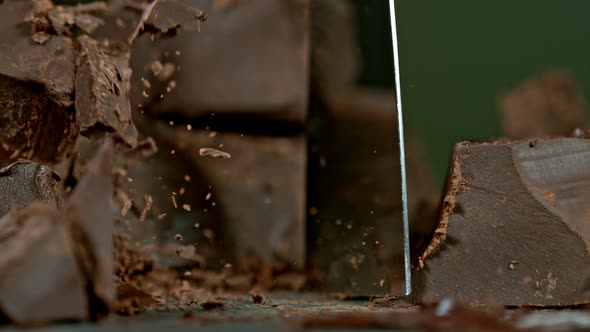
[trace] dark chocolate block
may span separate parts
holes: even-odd
[[[590,257],[588,243],[590,236],[590,139],[561,139],[487,143],[460,143],[456,146],[439,225],[429,246],[417,261],[417,271],[413,274],[414,294],[418,301],[438,301],[448,296],[468,303],[492,303],[513,306],[556,306],[589,303],[590,297],[586,284],[590,274]]]
[[[289,0],[283,1],[264,0],[249,2],[230,2],[187,0],[186,2],[206,12],[208,18],[198,33],[180,33],[175,38],[158,40],[155,44],[147,34],[135,40],[131,63],[134,71],[132,90],[132,101],[134,105],[141,104],[151,112],[163,117],[170,116],[215,121],[219,117],[227,117],[219,123],[224,126],[235,117],[239,117],[238,122],[244,118],[254,124],[262,119],[274,121],[282,121],[302,125],[306,117],[309,63],[309,23],[310,1]],[[145,65],[156,61],[177,67],[174,75],[163,83]],[[144,86],[141,77],[150,82],[150,89]],[[168,90],[172,80],[175,87]],[[259,126],[264,130],[270,126]]]

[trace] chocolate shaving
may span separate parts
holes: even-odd
[[[216,158],[223,158],[227,159],[232,157],[229,153],[215,149],[211,148],[201,148],[199,151],[199,155],[202,156],[210,156]]]

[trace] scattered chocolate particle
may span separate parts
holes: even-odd
[[[175,236],[175,240],[180,241],[184,240],[183,239],[183,236],[180,234],[176,234]]]
[[[126,216],[129,210],[132,206],[132,199],[128,199],[124,204],[121,211],[121,216]]]
[[[262,304],[266,300],[264,296],[254,290],[251,290],[249,294],[252,297],[253,303],[258,304]]]
[[[516,266],[518,263],[518,261],[514,260],[512,260],[509,265],[510,270],[515,270]]]
[[[229,153],[221,151],[216,149],[210,148],[201,148],[199,151],[199,155],[202,156],[210,156],[216,158],[231,158],[231,156]]]
[[[213,241],[215,237],[215,233],[211,229],[207,228],[203,230],[203,234],[208,240],[212,242]]]
[[[590,138],[590,132],[581,128],[576,128],[572,134],[572,137],[575,138]]]
[[[150,68],[153,74],[158,80],[162,81],[166,81],[171,78],[174,73],[176,69],[176,66],[172,63],[168,62],[164,64],[163,65],[160,61],[156,60],[151,64]]]
[[[147,214],[151,209],[153,205],[153,200],[152,196],[148,195],[145,196],[145,202],[146,200],[145,206],[141,213],[139,218],[139,222],[144,222],[146,219]]]
[[[186,204],[183,204],[182,207],[184,210],[190,212],[191,210],[191,209],[190,205]]]

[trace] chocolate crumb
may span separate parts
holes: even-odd
[[[224,303],[220,301],[214,300],[209,300],[202,303],[201,306],[203,309],[208,311],[213,310],[223,310],[225,307]]]
[[[510,270],[515,270],[516,266],[518,263],[518,261],[514,260],[512,260],[509,265]]]

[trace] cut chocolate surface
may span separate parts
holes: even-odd
[[[59,208],[62,206],[63,202],[58,186],[59,176],[48,167],[40,164],[24,160],[20,160],[0,169],[0,217],[6,215],[12,207],[18,207],[23,208],[28,206],[34,202],[44,202],[51,206]]]
[[[590,230],[587,225],[590,215],[590,139],[554,139],[503,143],[459,143],[456,147],[439,226],[430,245],[419,259],[418,270],[413,277],[416,297],[425,302],[438,301],[449,296],[468,303],[496,303],[504,305],[560,306],[589,303],[590,296],[583,286],[590,275],[590,261],[589,248]]]
[[[129,47],[123,43],[115,41],[97,41],[87,36],[82,36],[78,38],[81,50],[77,62],[76,85],[76,111],[78,123],[82,134],[90,137],[103,135],[109,132],[114,132],[117,138],[134,147],[137,143],[137,130],[132,122],[130,104],[128,96],[131,72],[128,66],[129,56]]]

